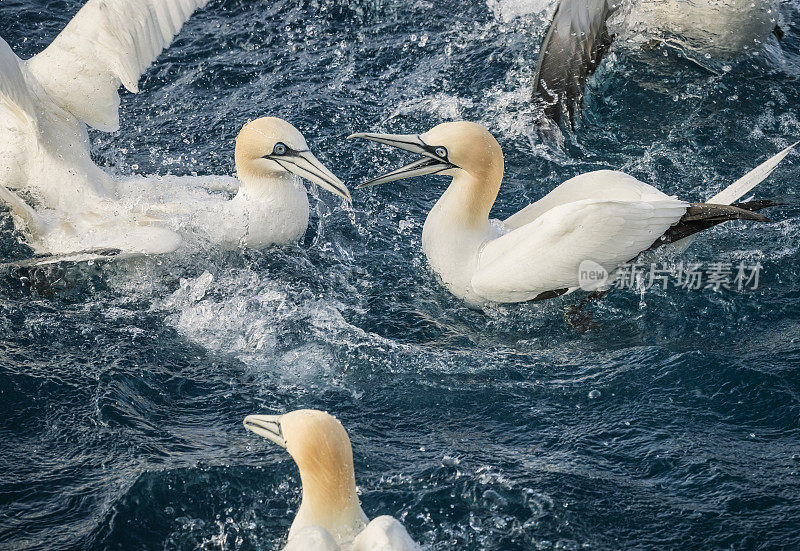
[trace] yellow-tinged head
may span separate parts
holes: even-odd
[[[333,534],[349,534],[362,529],[365,519],[356,492],[352,449],[348,434],[338,419],[326,412],[315,410],[299,410],[281,415],[251,415],[245,418],[244,426],[249,430],[271,440],[287,450],[299,469],[303,488],[303,502],[291,530],[296,530],[309,525],[323,526]]]
[[[504,160],[502,150],[499,144],[489,131],[479,124],[466,121],[441,123],[420,136],[423,141],[434,146],[434,153],[439,149],[445,150],[447,160],[458,168],[468,173],[477,179],[482,180],[499,182],[502,178],[504,167]]]
[[[503,176],[504,164],[502,150],[495,138],[481,124],[465,121],[441,123],[425,133],[401,135],[393,134],[359,133],[353,134],[349,138],[360,138],[389,145],[418,154],[422,158],[399,169],[368,181],[358,186],[359,188],[427,174],[443,174],[455,177],[465,174],[487,186],[498,189]]]
[[[311,153],[303,135],[289,123],[277,117],[264,117],[249,122],[242,127],[236,139],[235,158],[238,175],[243,182],[254,182],[272,179],[286,173],[291,173],[308,180],[350,201],[350,193],[346,186]]]
[[[360,184],[359,188],[427,174],[441,174],[453,177],[451,185],[452,195],[457,198],[456,216],[466,224],[477,227],[487,223],[489,213],[498,193],[502,180],[504,165],[502,150],[495,138],[482,126],[477,123],[462,121],[439,124],[423,134],[397,135],[389,134],[359,133],[349,136],[386,144],[418,154],[421,158],[398,169]]]

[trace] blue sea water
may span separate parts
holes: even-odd
[[[312,190],[312,221],[299,245],[258,251],[189,251],[169,257],[80,266],[48,274],[48,283],[31,290],[13,269],[0,275],[0,549],[281,549],[299,500],[299,475],[285,451],[242,428],[244,415],[321,408],[338,416],[352,437],[360,498],[367,515],[392,514],[428,549],[800,549],[800,156],[793,152],[756,193],[785,203],[769,212],[775,224],[729,223],[709,231],[686,253],[687,261],[763,264],[759,288],[748,292],[676,289],[618,290],[589,308],[598,326],[582,332],[565,322],[565,310],[582,299],[576,294],[541,303],[472,311],[448,294],[430,273],[421,251],[421,224],[447,181],[432,176],[355,192],[352,209],[328,193]],[[444,120],[470,119],[486,124],[505,149],[507,173],[494,213],[507,216],[575,174],[598,168],[618,168],[692,201],[708,197],[800,136],[800,28],[795,4],[784,5],[786,36],[755,55],[712,72],[665,48],[631,50],[618,42],[590,84],[584,124],[560,151],[541,144],[532,131],[532,68],[553,6],[547,1],[457,0],[214,0],[195,15],[141,81],[141,94],[122,93],[121,130],[111,134],[91,132],[96,162],[120,174],[232,174],[235,132],[250,118],[277,114],[301,129],[319,158],[351,186],[405,160],[403,153],[343,139],[354,130],[420,132]],[[46,46],[82,4],[76,0],[1,0],[2,35],[22,58]],[[30,256],[6,211],[0,214],[0,261]],[[679,261],[661,252],[657,262]]]

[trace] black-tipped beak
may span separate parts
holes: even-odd
[[[356,186],[356,189],[372,186],[393,181],[429,174],[437,174],[456,167],[457,166],[449,162],[446,155],[437,155],[436,150],[441,149],[426,144],[419,135],[409,135],[366,133],[356,133],[348,136],[348,140],[354,138],[367,140],[389,145],[423,156],[424,157],[391,172],[369,180]]]
[[[253,432],[274,442],[280,446],[286,449],[286,443],[284,439],[280,422],[281,415],[248,415],[243,422],[245,428]]]

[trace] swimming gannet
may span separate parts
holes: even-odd
[[[349,199],[348,189],[310,153],[303,137],[295,128],[280,119],[266,118],[246,124],[237,139],[235,156],[239,178],[237,195],[230,201],[207,195],[194,202],[186,194],[169,205],[155,204],[166,192],[146,183],[148,179],[113,176],[91,162],[87,124],[99,130],[117,130],[120,83],[135,93],[140,75],[169,42],[195,9],[204,6],[208,0],[89,0],[47,49],[27,61],[21,61],[0,38],[0,201],[6,202],[35,252],[47,256],[40,261],[171,252],[181,245],[188,225],[199,230],[214,244],[257,247],[294,241],[305,231],[309,219],[306,190],[293,180],[294,173]],[[184,177],[175,187],[214,188],[215,177]]]
[[[422,158],[394,171],[363,183],[359,188],[426,174],[440,174],[452,177],[450,185],[429,213],[423,227],[422,246],[429,263],[451,293],[474,305],[528,301],[555,297],[579,287],[579,265],[588,259],[600,265],[609,273],[648,249],[682,239],[725,220],[742,219],[769,221],[753,211],[772,204],[759,201],[730,206],[770,173],[791,148],[787,148],[711,199],[708,204],[693,204],[670,196],[622,172],[603,170],[581,174],[561,184],[544,197],[501,222],[488,219],[499,190],[504,172],[503,155],[499,144],[485,128],[472,122],[450,122],[441,124],[421,135],[403,135],[360,133],[349,136],[382,143],[419,154]]]
[[[775,0],[561,0],[541,46],[534,77],[534,101],[542,105],[545,117],[541,123],[546,127],[551,120],[557,125],[565,109],[574,128],[576,110],[580,109],[587,79],[594,72],[616,36],[625,38],[624,42],[663,42],[678,47],[689,57],[696,53],[697,61],[707,57],[723,60],[748,51],[754,51],[768,39],[771,31],[781,37],[783,33],[778,26],[778,12]]]
[[[123,211],[117,203],[114,178],[91,161],[87,124],[99,130],[112,131],[118,129],[119,85],[135,93],[139,76],[172,39],[194,10],[205,5],[208,0],[89,0],[47,48],[27,61],[20,60],[0,37],[0,197],[11,209],[16,221],[26,229],[35,252],[59,253],[98,248],[108,248],[130,252],[159,253],[172,250],[180,244],[181,238],[151,217]],[[38,206],[35,211],[18,193],[28,197]]]
[[[325,412],[314,410],[298,410],[281,415],[249,415],[244,420],[245,428],[272,441],[287,450],[299,469],[302,487],[302,501],[289,531],[286,551],[328,551],[351,549],[355,551],[410,551],[419,549],[399,522],[390,516],[380,516],[370,522],[362,510],[356,490],[352,450],[347,432],[336,418]]]
[[[258,248],[295,242],[305,233],[309,218],[309,203],[306,189],[294,176],[300,176],[350,201],[350,193],[346,186],[312,154],[302,134],[288,122],[276,117],[264,117],[246,123],[237,136],[234,155],[238,180],[238,191],[232,199],[209,195],[206,200],[188,201],[183,197],[171,203],[150,205],[144,211],[162,218],[177,231],[185,232],[190,229],[206,238],[212,244],[233,248],[240,246]],[[202,186],[210,177],[179,177],[170,185],[175,186],[183,182],[190,187]],[[132,186],[125,194],[139,196],[158,195],[152,191],[140,192],[135,179],[124,183]]]

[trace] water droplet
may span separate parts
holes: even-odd
[[[592,390],[588,393],[588,397],[591,399],[595,399],[600,397],[601,396],[601,392],[595,389],[593,390]]]

